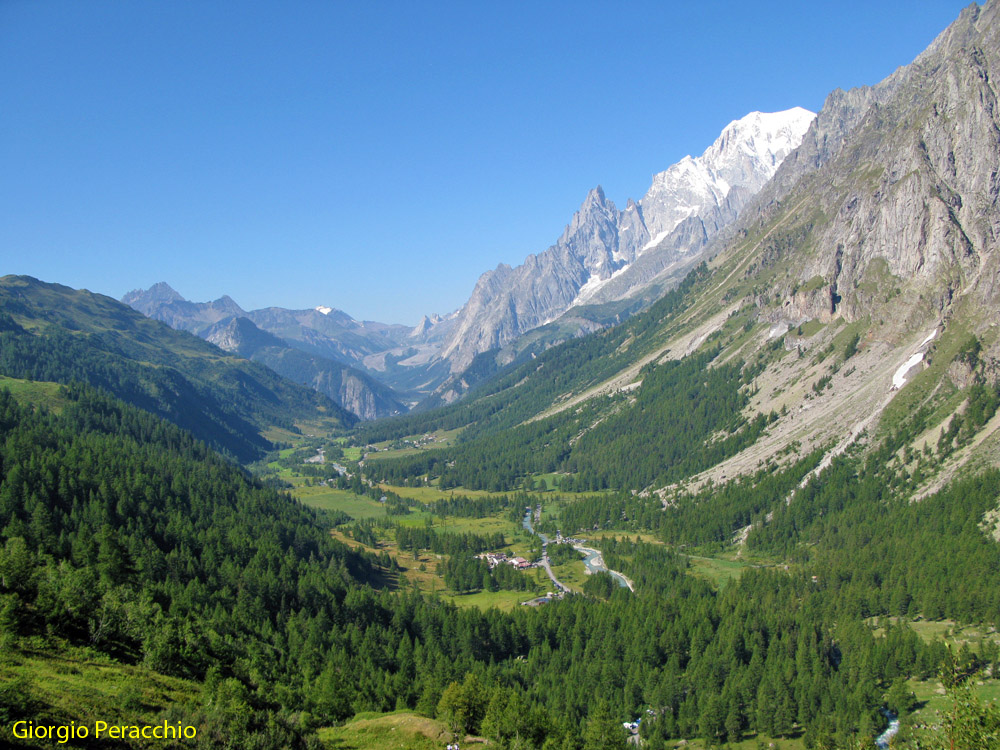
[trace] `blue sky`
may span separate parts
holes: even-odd
[[[115,296],[164,279],[190,300],[205,301],[228,293],[245,308],[335,306],[359,318],[413,324],[425,313],[447,313],[464,303],[480,273],[502,262],[516,264],[553,243],[591,187],[600,184],[618,205],[647,191],[651,176],[686,155],[701,153],[727,123],[753,110],[774,111],[798,105],[817,111],[831,89],[875,83],[914,57],[958,15],[965,2],[634,2],[251,2],[0,0],[0,274],[20,273]]]

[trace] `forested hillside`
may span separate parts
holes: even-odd
[[[351,425],[355,419],[319,393],[286,380],[264,366],[225,353],[191,334],[175,331],[107,297],[23,277],[0,278],[0,374],[16,378],[65,383],[80,382],[103,388],[124,400],[175,423],[243,462],[258,458],[272,446],[260,433],[272,425],[294,430],[296,420],[326,420],[331,427]]]
[[[679,286],[667,294],[647,311],[620,325],[594,335],[566,342],[495,378],[488,379],[460,403],[426,412],[381,421],[360,427],[355,434],[359,442],[374,442],[436,429],[466,428],[465,440],[477,435],[494,433],[515,426],[547,409],[554,401],[600,383],[668,340],[670,330],[667,325],[679,311],[688,308],[709,271],[703,264],[691,272]]]
[[[802,724],[832,735],[876,727],[878,696],[898,676],[933,673],[942,657],[904,627],[881,639],[851,617],[838,624],[823,613],[856,614],[848,590],[814,584],[806,571],[760,570],[721,593],[685,574],[686,560],[670,553],[648,560],[625,547],[610,552],[635,557],[638,592],[614,594],[609,601],[575,598],[509,614],[453,609],[418,595],[380,591],[393,571],[332,541],[315,514],[275,491],[263,488],[174,427],[82,386],[64,392],[65,405],[58,416],[0,395],[2,553],[0,557],[4,638],[8,648],[30,643],[77,643],[161,672],[207,680],[205,703],[178,708],[204,724],[218,722],[236,732],[235,707],[209,707],[220,679],[229,679],[257,717],[238,730],[273,748],[310,733],[295,713],[306,709],[322,725],[365,711],[408,707],[434,714],[448,689],[466,694],[468,728],[499,739],[526,735],[538,746],[576,747],[599,692],[609,716],[636,715],[646,704],[659,707],[658,735],[721,737],[755,729],[779,736]],[[34,705],[29,683],[4,698],[8,717]],[[778,676],[793,668],[797,675],[791,684]],[[889,602],[871,613],[894,612]]]

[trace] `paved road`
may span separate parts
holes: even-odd
[[[548,575],[556,587],[560,590],[568,592],[571,590],[563,584],[555,577],[551,568],[548,556],[546,552],[543,551],[542,564]]]
[[[551,567],[546,548],[549,541],[547,536],[543,534],[535,532],[532,523],[532,511],[528,510],[523,521],[523,527],[530,532],[539,536],[543,543],[542,565],[555,586],[557,590],[569,592],[569,588],[563,584],[555,577]]]

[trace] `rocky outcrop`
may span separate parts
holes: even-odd
[[[245,317],[228,319],[209,328],[205,332],[204,338],[224,350],[238,354],[247,358],[251,358],[254,352],[265,347],[287,347],[286,343],[279,338],[260,329]]]
[[[525,332],[545,323],[569,307],[589,278],[610,277],[625,261],[617,257],[619,212],[599,187],[591,191],[556,244],[545,253],[527,256],[523,265],[513,268],[504,264],[480,277],[468,301],[459,314],[452,337],[442,353],[443,357],[451,360],[453,371],[464,369],[478,353],[498,348]]]
[[[757,267],[768,264],[764,251],[769,244],[795,250],[794,276],[786,284],[784,304],[820,318],[824,310],[851,321],[879,314],[890,302],[901,327],[911,317],[944,318],[960,298],[975,303],[977,326],[1000,323],[1000,256],[998,250],[1000,180],[1000,113],[994,81],[1000,76],[999,4],[991,2],[982,7],[970,6],[922,55],[875,87],[831,94],[800,146],[738,222],[739,230],[750,234],[782,216],[785,226],[766,240]],[[823,282],[808,301],[792,291],[818,277]]]

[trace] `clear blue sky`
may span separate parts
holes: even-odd
[[[728,122],[754,110],[773,111],[799,105],[817,111],[830,89],[875,83],[911,59],[957,16],[964,2],[671,2],[259,2],[0,0],[0,274],[19,273],[116,296],[163,279],[195,302],[230,295],[245,308],[332,305],[360,318],[415,324],[423,313],[448,312],[463,304],[480,273],[502,262],[516,264],[553,243],[590,188],[599,183],[618,205],[645,193],[652,175],[689,153],[700,154]]]

